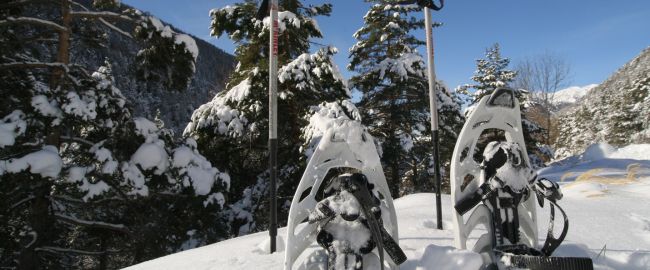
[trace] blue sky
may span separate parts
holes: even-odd
[[[482,57],[486,48],[497,42],[501,44],[503,55],[510,58],[513,62],[548,51],[565,57],[572,67],[572,85],[584,85],[601,82],[620,67],[650,45],[650,0],[605,1],[601,0],[546,0],[542,1],[514,0],[447,0],[446,6],[442,11],[433,13],[434,20],[444,23],[443,27],[437,28],[434,33],[436,56],[435,63],[438,78],[444,80],[452,88],[460,84],[468,83],[475,69],[475,60]],[[209,10],[237,2],[233,0],[122,0],[127,4],[148,12],[181,29],[207,41],[231,53],[235,50],[232,43],[226,36],[219,39],[209,36]],[[345,70],[348,60],[347,50],[356,42],[352,35],[363,23],[362,18],[370,5],[361,0],[330,0],[334,7],[331,17],[321,17],[317,18],[324,35],[323,39],[316,42],[335,45],[340,51],[335,59],[347,79],[353,74]],[[305,4],[318,4],[324,1],[307,0]],[[427,51],[423,48],[419,51],[423,54]],[[422,31],[416,35],[425,36]]]

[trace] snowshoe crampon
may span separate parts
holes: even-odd
[[[398,265],[407,259],[397,244],[398,234],[397,221],[393,203],[373,140],[358,121],[347,121],[341,127],[328,130],[322,138],[311,158],[303,175],[292,201],[288,220],[284,269],[289,270],[296,266],[300,269],[340,269],[362,269],[384,269],[398,269]],[[342,241],[334,241],[336,237],[344,237],[348,232],[341,228],[343,236],[323,229],[335,220],[362,231],[367,229],[370,235],[365,243],[358,243]],[[328,183],[326,177],[331,170],[336,170],[347,167],[357,173],[338,176]],[[314,250],[311,254],[302,254],[316,241],[327,250],[320,249]],[[326,197],[317,202],[317,195]],[[347,207],[350,204],[358,204],[358,207]],[[337,207],[337,204],[346,204],[346,207]],[[317,193],[325,189],[325,195]]]
[[[455,246],[461,249],[470,249],[482,255],[485,269],[511,269],[515,268],[538,269],[593,269],[590,258],[554,258],[548,257],[564,238],[568,227],[568,221],[564,212],[554,201],[562,197],[557,186],[546,180],[537,180],[535,173],[531,168],[525,145],[518,101],[513,90],[501,88],[495,90],[493,94],[482,98],[469,116],[461,132],[452,156],[451,177],[452,200],[454,204]],[[551,213],[551,223],[545,244],[541,251],[537,250],[537,229],[536,202],[543,206],[544,197],[550,201]],[[564,216],[565,223],[561,236],[554,239],[552,226],[556,206]],[[485,144],[485,148],[478,162],[475,157],[479,152],[479,143]],[[488,138],[480,138],[487,129]],[[576,265],[589,264],[588,268]],[[553,267],[562,264],[562,268]]]

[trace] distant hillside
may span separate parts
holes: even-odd
[[[558,91],[554,93],[553,98],[553,103],[557,108],[561,109],[577,103],[580,100],[586,95],[587,95],[589,91],[599,85],[596,84],[592,84],[584,86],[574,86],[563,89]]]
[[[591,90],[585,95],[580,103],[568,110],[564,111],[558,115],[558,135],[555,146],[557,150],[556,156],[566,156],[580,152],[590,145],[597,142],[606,142],[615,146],[622,146],[633,143],[650,143],[650,47],[644,50],[636,57],[623,66],[602,83]]]
[[[171,128],[179,135],[189,120],[194,109],[212,99],[215,94],[223,89],[226,81],[234,66],[234,57],[220,49],[198,38],[193,37],[199,49],[199,53],[196,65],[196,72],[188,89],[182,92],[166,89],[160,84],[153,82],[148,83],[136,82],[133,62],[139,49],[135,41],[115,32],[102,24],[98,24],[109,36],[109,42],[106,47],[92,48],[80,43],[75,45],[72,54],[72,62],[83,63],[92,70],[100,66],[106,58],[110,59],[112,64],[117,86],[131,102],[134,108],[136,116],[143,116],[153,120],[158,109],[167,127]],[[92,8],[92,0],[77,1],[88,7]],[[122,9],[131,8],[122,3]],[[182,33],[180,29],[173,29],[177,32]]]

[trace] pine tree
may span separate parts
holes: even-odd
[[[228,188],[228,175],[213,167],[197,150],[194,140],[177,142],[172,133],[143,118],[134,118],[125,98],[115,86],[109,62],[93,73],[82,65],[71,61],[70,48],[76,42],[103,42],[87,32],[97,23],[131,36],[108,21],[116,19],[135,22],[140,27],[147,25],[150,20],[135,13],[124,14],[107,11],[92,11],[72,0],[55,3],[32,3],[27,1],[9,1],[0,8],[1,55],[0,60],[0,93],[3,97],[0,112],[0,235],[0,265],[23,269],[96,268],[120,268],[136,262],[157,257],[182,248],[183,242],[212,242],[224,237],[226,229],[221,215],[225,199],[222,192]],[[171,209],[176,210],[177,218],[187,218],[188,204],[205,216],[185,220],[189,223],[175,224],[168,222]],[[183,56],[191,55],[191,49],[182,43],[173,45]],[[52,50],[37,42],[50,40],[51,33],[57,38]],[[143,46],[162,46],[166,44],[144,37]],[[192,235],[201,240],[189,239],[188,231],[193,228],[200,232]],[[96,1],[100,5],[116,4],[116,1]],[[190,78],[175,77],[182,86]],[[205,227],[192,224],[200,218]],[[193,57],[186,63],[193,66]],[[54,6],[57,12],[48,12]],[[52,52],[56,59],[49,59]]]
[[[499,44],[497,43],[486,50],[485,58],[476,60],[477,68],[472,78],[474,84],[467,84],[462,86],[457,89],[458,92],[469,97],[469,103],[473,105],[477,104],[481,98],[492,94],[494,90],[500,87],[508,87],[514,80],[517,73],[507,68],[510,62],[509,58],[502,57]],[[516,89],[515,94],[519,101],[522,121],[523,133],[531,165],[536,167],[540,167],[553,156],[552,151],[548,145],[543,144],[545,131],[540,125],[527,118],[527,109],[535,106],[534,101],[529,98],[529,93],[524,89]],[[479,141],[478,152],[473,156],[478,160],[482,159],[480,151],[489,141],[505,139],[503,132],[488,129]],[[474,92],[469,93],[469,89],[474,89]],[[468,112],[472,111],[470,106]]]
[[[472,84],[467,84],[460,87],[459,92],[471,96],[471,103],[473,104],[479,101],[483,97],[491,94],[496,88],[508,86],[511,82],[513,82],[517,72],[507,69],[510,62],[509,58],[505,58],[501,56],[500,46],[497,42],[491,47],[486,50],[485,59],[480,59],[476,60],[477,68],[471,79],[476,83]],[[472,94],[468,92],[469,89],[476,89]]]
[[[370,1],[375,3],[364,17],[365,25],[353,35],[358,41],[350,50],[351,61],[347,69],[359,73],[350,80],[351,86],[362,93],[362,98],[358,104],[362,111],[363,122],[381,146],[382,161],[392,195],[396,197],[409,193],[421,191],[431,191],[431,177],[430,168],[432,147],[428,98],[428,85],[425,62],[415,48],[425,43],[413,35],[410,31],[424,28],[423,19],[417,19],[411,14],[422,10],[418,5],[393,5],[385,1]],[[438,92],[439,112],[441,116],[441,140],[443,145],[450,141],[455,141],[462,120],[459,101],[438,82]],[[443,164],[447,163],[453,150],[444,148],[440,150]]]
[[[256,18],[257,1],[247,0],[241,3],[212,10],[212,36],[227,34],[237,45],[235,53],[238,63],[224,91],[217,94],[213,100],[194,111],[191,121],[185,130],[185,134],[196,138],[211,162],[223,165],[232,177],[232,184],[228,197],[232,203],[230,221],[233,235],[240,235],[265,229],[268,223],[267,196],[269,188],[267,141],[268,137],[268,72],[269,16],[261,20]],[[335,48],[323,48],[309,55],[310,39],[322,37],[314,17],[331,13],[331,4],[306,7],[298,0],[284,0],[279,2],[279,72],[278,129],[279,139],[278,143],[279,179],[278,196],[286,199],[277,203],[284,206],[292,197],[305,165],[305,158],[300,151],[305,142],[301,138],[311,108],[325,102],[333,102],[349,99],[349,92],[330,56],[337,52]],[[281,208],[279,220],[283,221],[288,209]]]

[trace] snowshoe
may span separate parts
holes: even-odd
[[[469,244],[473,244],[470,249],[483,255],[485,269],[510,269],[514,267],[536,269],[592,269],[579,266],[568,268],[544,268],[559,264],[591,265],[589,258],[553,258],[549,257],[564,239],[568,226],[568,221],[564,212],[555,202],[562,197],[556,184],[544,179],[538,180],[535,173],[531,168],[525,146],[518,102],[512,89],[499,88],[492,95],[483,98],[469,116],[461,132],[452,156],[451,177],[452,200],[454,204],[455,243],[457,248],[467,249]],[[537,221],[535,201],[543,206],[544,199],[550,201],[551,213],[551,223],[545,244],[541,250],[537,250]],[[491,141],[486,145],[479,162],[475,159],[480,136],[488,129],[502,131],[506,141]],[[557,239],[553,237],[553,222],[556,207],[564,216],[565,223],[561,236]],[[467,240],[472,233],[479,234],[477,242],[472,243]],[[483,231],[476,228],[481,225],[485,227]]]
[[[398,265],[407,259],[397,244],[397,221],[393,203],[373,140],[358,121],[347,121],[341,128],[328,130],[322,138],[308,164],[293,198],[289,214],[284,269],[291,270],[299,259],[303,263],[298,265],[300,269],[374,269],[399,269]],[[322,251],[315,251],[306,255],[302,253],[315,241],[327,251],[327,259],[315,258],[314,254],[322,255]],[[331,170],[349,168],[356,173],[335,177],[328,185],[326,177]],[[351,227],[359,231],[358,235],[346,233]],[[352,236],[359,238],[352,241],[343,239]],[[357,207],[341,207],[341,205],[354,205]],[[320,190],[323,200],[317,201],[317,196],[321,198]],[[367,237],[360,237],[365,232]]]

